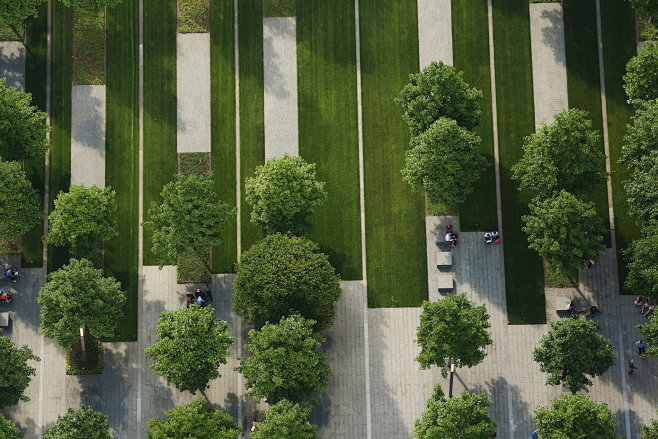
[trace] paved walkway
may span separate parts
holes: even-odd
[[[447,64],[453,65],[452,29],[451,8],[451,0],[418,0],[417,4],[418,24],[419,56],[420,68],[422,69],[429,65],[432,61],[442,61]]]
[[[12,86],[16,88],[25,88],[25,46],[23,42],[17,41],[0,41],[0,78],[7,77],[7,86]]]
[[[83,184],[87,186],[96,185],[100,187],[105,187],[105,141],[106,119],[106,85],[74,85],[72,89],[71,126],[71,185]]]

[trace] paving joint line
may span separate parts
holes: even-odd
[[[139,73],[138,94],[139,116],[139,161],[138,166],[139,170],[138,191],[138,216],[139,220],[138,229],[138,304],[137,316],[138,322],[143,315],[143,229],[142,225],[143,219],[143,145],[144,141],[143,120],[143,89],[144,77],[143,54],[143,0],[139,0],[138,4],[139,40]],[[141,336],[141,331],[138,331],[137,380],[136,411],[136,438],[141,439],[142,427],[142,358],[144,354],[143,339]]]

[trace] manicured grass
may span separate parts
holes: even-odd
[[[264,0],[264,17],[290,17],[295,16],[295,0]],[[322,8],[326,5],[322,4],[324,3],[316,2],[315,6]],[[301,0],[297,0],[297,4],[301,3]],[[334,3],[340,3],[340,1],[335,1]]]
[[[144,0],[144,99],[143,184],[144,220],[148,220],[148,212],[151,202],[161,203],[160,191],[165,184],[172,180],[177,172],[177,106],[176,81],[176,2],[162,2],[158,0]],[[157,261],[151,250],[151,233],[144,229],[143,252],[143,265],[157,265]]]
[[[424,196],[412,192],[409,185],[402,180],[400,172],[404,165],[404,151],[408,149],[409,131],[401,116],[402,112],[393,101],[408,80],[408,75],[419,71],[418,59],[417,10],[416,0],[401,0],[384,2],[375,0],[361,0],[359,4],[361,55],[364,161],[368,306],[375,307],[418,306],[428,298],[424,208]]]
[[[504,2],[494,2],[493,15],[499,143],[501,185],[506,292],[509,324],[533,324],[545,322],[545,305],[542,260],[535,252],[528,249],[527,236],[521,230],[522,225],[521,216],[528,213],[529,194],[518,191],[516,182],[511,179],[511,167],[521,158],[523,138],[535,131],[530,39],[529,10],[527,0],[509,0]]]
[[[179,33],[202,33],[208,31],[209,11],[207,0],[179,0],[180,5],[178,18],[179,22]]]
[[[0,20],[0,41],[22,41],[24,36],[24,26],[22,21],[18,21],[10,23]]]
[[[623,187],[623,181],[629,177],[630,173],[627,167],[618,163],[625,133],[632,114],[632,109],[626,102],[627,97],[624,90],[622,77],[625,73],[625,66],[629,59],[636,55],[635,30],[634,14],[629,3],[623,0],[608,0],[601,3],[602,27],[605,79],[610,155],[612,174],[612,186],[619,274],[621,291],[629,294],[637,292],[624,291],[623,284],[626,273],[626,266],[623,252],[629,245],[631,241],[640,237],[640,232],[634,220],[628,213],[627,195]]]
[[[474,187],[474,191],[459,208],[460,227],[463,231],[494,230],[498,229],[495,181],[492,108],[491,99],[491,84],[488,33],[487,0],[454,0],[452,4],[452,25],[454,65],[457,70],[464,72],[464,79],[473,87],[480,89],[483,93],[483,97],[480,103],[482,117],[480,126],[474,130],[482,139],[480,150],[490,163]]]
[[[128,297],[124,309],[124,318],[119,322],[113,341],[137,341],[138,256],[139,208],[139,106],[138,99],[139,93],[138,0],[124,0],[121,4],[107,11],[107,64],[106,109],[107,113],[105,162],[106,184],[115,190],[118,208],[116,214],[118,229],[118,238],[106,241],[104,249],[104,268],[106,275],[115,277],[121,284]]]
[[[211,164],[217,193],[220,199],[227,202],[232,207],[236,206],[235,96],[234,15],[233,0],[212,0],[210,8],[211,95]],[[233,272],[237,256],[237,223],[233,221],[225,227],[222,233],[223,241],[221,245],[212,248],[212,259],[211,263],[213,272],[222,273]]]
[[[312,0],[297,0],[298,103],[299,107],[299,144],[300,154],[308,163],[317,163],[317,179],[326,182],[327,200],[311,219],[313,229],[308,238],[318,243],[323,251],[329,255],[332,264],[345,280],[362,279],[358,146],[355,49],[355,20],[352,0],[337,0],[319,3]]]
[[[252,244],[262,238],[262,233],[259,227],[250,222],[251,209],[245,198],[244,183],[246,178],[253,176],[256,167],[264,163],[264,113],[263,52],[262,0],[240,0],[238,13],[239,27],[240,123],[240,156],[241,194],[241,248],[243,252],[249,249]]]
[[[74,84],[85,85],[97,85],[105,83],[105,14],[103,10],[99,11],[92,11],[84,8],[75,7],[73,17],[74,21],[73,36],[73,80]]]

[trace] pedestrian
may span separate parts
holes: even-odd
[[[639,354],[640,355],[644,354],[645,352],[646,343],[641,339],[642,340],[640,340],[636,342],[635,343],[638,348]]]
[[[531,438],[534,439],[538,439],[539,437],[538,432],[539,431],[535,430],[531,433]]]
[[[629,370],[628,374],[632,374],[634,370],[638,369],[637,368],[634,364],[634,360],[629,360],[627,364],[628,364]]]
[[[256,417],[253,421],[252,426],[250,430],[250,432],[254,432],[258,430],[258,426],[256,425],[257,421]]]
[[[199,296],[196,301],[199,306],[204,307],[208,304],[207,303],[203,298],[204,297]]]

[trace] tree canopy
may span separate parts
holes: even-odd
[[[486,158],[479,153],[480,138],[475,134],[461,127],[452,119],[442,117],[437,120],[423,133],[411,139],[410,145],[411,149],[406,152],[406,165],[402,172],[404,180],[411,185],[414,190],[421,193],[426,190],[429,198],[444,205],[451,206],[463,202],[473,190],[474,183],[478,180],[487,163]]]
[[[255,176],[247,179],[245,183],[245,198],[252,207],[251,222],[260,225],[266,234],[281,233],[288,233],[296,235],[302,235],[310,229],[307,219],[323,202],[326,198],[327,194],[324,188],[325,183],[317,181],[315,171],[316,165],[306,163],[301,157],[286,155],[282,157],[269,159],[265,164],[256,168]]]
[[[319,439],[316,425],[304,422],[310,419],[311,408],[305,404],[296,404],[284,399],[271,406],[265,413],[265,421],[257,423],[258,429],[250,435],[252,439]]]
[[[48,148],[48,141],[45,135],[49,130],[46,120],[46,113],[39,111],[36,106],[31,106],[32,95],[7,85],[7,78],[0,78],[0,157],[5,160],[12,161],[21,161],[27,159],[43,159]]]
[[[281,318],[294,314],[299,314],[305,318],[314,320],[318,331],[332,326],[335,319],[335,304],[341,293],[339,279],[325,254],[321,253],[315,244],[303,238],[277,234],[268,236],[242,254],[240,263],[236,265],[235,287],[233,310],[239,315],[248,319],[256,328],[260,328],[267,322],[278,322]]]
[[[184,438],[207,439],[235,439],[240,434],[240,430],[230,415],[219,410],[215,410],[207,404],[202,396],[192,402],[172,409],[166,415],[166,422],[159,419],[151,419],[146,426],[148,439],[177,439]]]
[[[626,66],[626,73],[623,78],[625,91],[631,103],[640,103],[637,101],[655,100],[658,96],[658,42],[649,40],[643,50],[636,56],[630,59]]]
[[[0,200],[0,210],[2,214],[2,221],[0,221],[0,239],[11,241],[17,240],[20,233],[24,233],[42,223],[43,217],[43,212],[37,191],[33,188],[19,162],[8,162],[0,160]]]
[[[643,424],[642,427],[641,439],[658,439],[658,420],[652,420],[650,424]],[[658,415],[658,410],[657,413]]]
[[[475,88],[471,88],[463,78],[463,72],[458,72],[451,66],[442,62],[433,62],[420,72],[409,75],[409,83],[405,85],[400,94],[395,101],[404,111],[403,117],[410,129],[412,136],[416,136],[426,131],[439,118],[444,117],[456,120],[457,124],[467,129],[471,129],[480,124],[481,113],[478,101],[482,98],[482,92]]]
[[[649,296],[658,297],[658,234],[652,234],[633,241],[625,252],[625,255],[628,261],[627,266],[627,274],[625,282],[625,286],[628,291],[637,292],[641,292]]]
[[[0,414],[0,436],[4,439],[23,439],[20,431],[12,421],[4,417],[4,415]]]
[[[644,341],[648,344],[647,348],[644,354],[641,355],[641,358],[658,357],[658,318],[654,312],[653,314],[649,316],[647,323],[641,324],[637,324],[635,328],[639,329],[643,336]]]
[[[632,173],[629,179],[624,181],[624,186],[627,193],[627,199],[629,207],[629,213],[636,221],[640,228],[658,225],[658,152],[655,152],[650,155],[640,160],[638,165]]]
[[[121,284],[112,277],[104,277],[102,270],[94,268],[91,262],[85,259],[79,260],[71,259],[68,264],[48,275],[48,282],[40,289],[37,301],[41,307],[41,332],[45,337],[54,339],[65,349],[69,349],[73,343],[79,338],[79,328],[84,323],[91,336],[98,338],[113,336],[117,321],[122,317],[126,294],[121,289]]]
[[[645,17],[658,17],[658,2],[655,0],[629,0],[634,8],[637,9],[638,16]]]
[[[3,0],[0,4],[0,21],[7,23],[15,22],[24,20],[29,17],[36,17],[38,14],[38,7],[48,0]]]
[[[181,391],[188,391],[195,393],[206,389],[209,381],[220,376],[218,366],[227,362],[228,350],[237,340],[228,333],[227,322],[214,318],[214,309],[210,306],[203,308],[195,304],[187,308],[162,313],[156,328],[157,340],[155,344],[147,348],[145,352],[153,362],[151,369],[154,375],[166,377],[168,385],[172,383]]]
[[[627,124],[627,132],[624,138],[624,143],[622,147],[620,162],[626,164],[632,168],[637,168],[641,163],[642,159],[654,153],[658,153],[658,100],[642,101],[639,105],[638,105],[632,118],[632,124]]]
[[[120,4],[124,0],[61,0],[64,5],[74,7],[97,11],[101,10],[107,7],[111,8]]]
[[[250,352],[250,356],[240,358],[240,366],[236,369],[244,375],[249,395],[258,398],[267,398],[270,403],[276,403],[284,399],[297,403],[310,399],[314,403],[318,403],[313,394],[326,388],[328,379],[332,376],[330,369],[325,363],[326,354],[319,349],[325,340],[319,333],[314,332],[314,322],[295,315],[282,319],[278,324],[267,323],[260,331],[252,330],[249,333],[250,342],[244,346],[245,351]]]
[[[598,333],[594,322],[581,319],[565,319],[550,322],[552,328],[547,334],[543,336],[538,347],[533,351],[533,359],[540,364],[540,370],[549,374],[547,385],[558,385],[563,384],[574,394],[584,386],[593,384],[586,375],[594,377],[602,375],[614,364],[615,358],[614,349],[610,341]]]
[[[109,430],[107,416],[86,406],[82,405],[80,409],[68,408],[67,413],[62,416],[58,416],[57,422],[43,433],[42,439],[60,439],[64,438],[71,439],[112,439]]]
[[[433,365],[440,367],[444,378],[447,374],[446,359],[451,358],[456,367],[471,367],[480,363],[486,355],[485,348],[492,343],[490,332],[489,316],[484,305],[476,306],[468,300],[465,294],[447,296],[443,299],[436,302],[424,301],[422,305],[423,311],[420,317],[420,323],[417,329],[417,342],[422,350],[416,359],[423,370]]]
[[[29,365],[27,361],[40,361],[39,357],[35,356],[29,347],[25,346],[17,348],[9,337],[0,337],[0,379],[0,407],[17,404],[19,401],[28,402],[29,398],[24,393],[31,381],[31,377],[35,375],[35,368]]]
[[[613,414],[605,403],[597,404],[589,400],[589,396],[577,395],[563,395],[552,401],[551,407],[540,406],[535,411],[535,420],[538,430],[539,436],[543,438],[570,438],[593,439],[621,439],[615,432],[615,424]]]

